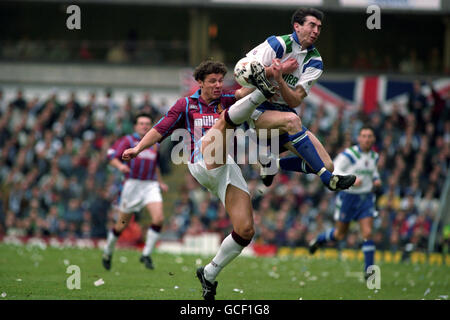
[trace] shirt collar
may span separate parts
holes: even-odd
[[[201,89],[198,89],[195,93],[190,96],[191,98],[195,99],[199,99],[199,98],[201,94]]]
[[[292,33],[292,37],[296,43],[300,46],[303,51],[304,49],[304,47],[303,49],[299,40],[296,32],[295,31]],[[306,48],[308,52],[309,51],[314,50],[314,45],[309,46],[311,47]]]
[[[299,41],[298,37],[296,33],[296,32],[295,30],[292,34],[292,36],[294,40],[297,44],[301,45]]]
[[[198,89],[195,93],[190,96],[190,98],[200,100],[201,96],[201,89]],[[203,97],[202,99],[202,103],[203,103],[209,106],[212,105],[218,101],[220,101],[220,98],[212,100],[209,104],[205,103],[207,102],[203,100]]]
[[[141,140],[141,138],[137,132],[134,132],[133,134],[133,138],[134,137],[139,140]]]
[[[368,151],[363,151],[361,148],[359,143],[356,145],[359,152],[362,153],[371,153],[369,152],[373,149],[369,149]]]

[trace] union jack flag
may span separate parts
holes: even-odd
[[[357,110],[362,109],[365,113],[369,114],[381,108],[388,112],[394,103],[405,104],[408,102],[409,95],[413,90],[413,80],[400,80],[382,75],[377,76],[363,76],[348,78],[345,76],[335,79],[320,80],[313,86],[307,99],[312,103],[317,104],[323,104],[327,107],[343,106]],[[432,82],[435,90],[444,98],[450,94],[450,78],[441,78]],[[431,98],[431,90],[429,86],[425,84],[422,87],[422,92],[426,97]]]

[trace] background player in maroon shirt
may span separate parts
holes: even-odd
[[[242,88],[233,93],[223,93],[223,81],[227,70],[223,63],[211,61],[207,61],[200,64],[194,72],[194,77],[201,89],[192,96],[179,99],[164,118],[151,130],[144,137],[136,147],[125,150],[122,156],[123,160],[132,160],[141,152],[170,134],[176,128],[184,128],[191,139],[191,154],[187,165],[192,175],[222,201],[230,217],[233,227],[233,232],[223,240],[218,252],[211,262],[205,266],[197,269],[197,276],[202,284],[204,300],[215,300],[217,283],[215,279],[221,270],[241,253],[244,247],[249,244],[254,234],[253,213],[250,197],[246,182],[239,167],[226,151],[227,139],[226,130],[234,128],[248,119],[257,106],[273,96],[275,89],[265,77],[264,67],[258,62],[251,63],[252,76],[251,80],[258,90]],[[206,150],[211,148],[220,152],[221,156],[216,158],[218,153],[209,154]],[[280,72],[279,69],[272,72]]]
[[[143,150],[134,160],[127,162],[122,162],[121,156],[124,150],[136,146],[139,142],[151,128],[152,122],[150,115],[142,113],[135,117],[134,133],[123,137],[116,141],[108,151],[108,157],[110,164],[124,174],[123,188],[120,195],[119,206],[119,216],[113,228],[108,233],[107,241],[102,259],[103,266],[109,271],[111,267],[111,261],[114,248],[116,242],[122,232],[128,225],[132,217],[132,213],[140,211],[145,205],[152,219],[152,223],[147,232],[146,243],[140,261],[144,263],[147,268],[152,269],[154,268],[150,255],[159,237],[164,218],[163,213],[163,206],[161,192],[161,188],[165,193],[168,189],[168,186],[162,182],[158,165],[159,151],[159,143]]]

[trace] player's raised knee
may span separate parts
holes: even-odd
[[[285,131],[292,134],[298,132],[302,129],[302,123],[300,119],[295,113],[289,112],[285,112],[285,114],[283,114],[284,118],[284,126]]]

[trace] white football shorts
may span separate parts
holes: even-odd
[[[124,213],[131,213],[140,211],[143,207],[149,203],[156,202],[162,202],[162,197],[161,192],[158,181],[148,180],[128,179],[124,184],[123,189],[121,193],[119,205],[119,210]]]
[[[240,168],[235,162],[232,157],[228,155],[226,164],[220,167],[209,170],[207,169],[203,158],[194,163],[188,163],[189,170],[193,177],[202,185],[208,189],[211,193],[219,198],[224,206],[225,208],[225,197],[228,184],[230,184],[246,192],[250,195],[247,185]]]

